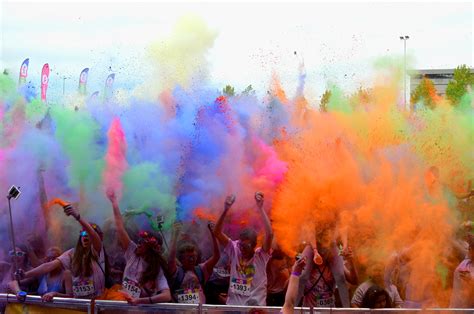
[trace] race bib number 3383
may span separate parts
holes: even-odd
[[[230,289],[233,293],[244,296],[250,296],[250,283],[248,280],[244,279],[232,278],[231,282],[230,283]]]

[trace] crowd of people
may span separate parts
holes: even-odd
[[[2,277],[1,292],[15,293],[20,299],[25,293],[41,295],[44,301],[50,301],[57,297],[96,299],[125,300],[132,305],[161,303],[165,302],[239,305],[254,306],[281,306],[283,313],[292,313],[295,306],[334,308],[338,307],[383,308],[441,306],[434,300],[426,301],[412,298],[410,290],[417,288],[408,286],[404,272],[409,271],[409,254],[405,251],[396,253],[387,263],[370,265],[360,274],[351,248],[343,233],[335,231],[336,226],[329,226],[317,231],[313,242],[299,244],[298,256],[289,256],[278,247],[278,239],[274,238],[271,222],[263,207],[264,195],[259,192],[255,193],[255,205],[264,228],[262,240],[254,229],[241,229],[238,238],[234,240],[223,232],[226,218],[236,199],[232,194],[225,199],[223,211],[216,223],[208,224],[208,242],[197,244],[192,235],[183,233],[183,223],[177,221],[173,226],[170,244],[165,251],[163,235],[146,229],[134,234],[127,230],[115,193],[109,190],[106,194],[111,203],[116,232],[116,248],[104,247],[104,234],[99,226],[89,222],[70,203],[64,206],[65,215],[74,218],[81,227],[75,247],[63,252],[56,245],[42,252],[20,245],[8,253],[12,260],[0,263]],[[452,289],[449,307],[474,309],[474,238],[471,232],[473,224],[470,220],[463,224],[463,233],[459,241],[460,258],[457,267],[452,270]],[[209,256],[203,256],[203,246],[212,246]]]

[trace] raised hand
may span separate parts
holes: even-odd
[[[232,206],[235,201],[236,197],[234,194],[230,194],[232,195],[227,196],[225,202],[225,208],[228,209]]]
[[[80,214],[78,212],[72,205],[73,204],[67,204],[67,205],[63,207],[64,211],[67,216],[73,216],[77,221],[80,217]]]
[[[208,224],[208,229],[210,230],[211,234],[215,234],[214,233],[215,224],[213,222],[209,221]]]
[[[303,258],[298,259],[294,264],[292,268],[292,274],[297,275],[299,276],[302,272],[304,269],[306,265],[306,257],[301,257]]]
[[[255,195],[255,199],[258,207],[261,208],[263,207],[264,199],[264,194],[261,192],[256,192]]]
[[[107,197],[112,203],[116,201],[116,197],[115,192],[113,189],[109,188],[106,191],[106,195]]]

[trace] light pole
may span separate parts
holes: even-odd
[[[65,93],[65,83],[66,79],[70,79],[72,77],[68,76],[64,76],[62,77],[63,81],[63,97]]]
[[[408,34],[403,36],[400,36],[399,39],[404,41],[404,74],[403,72],[404,78],[404,103],[405,109],[407,104],[406,97],[406,61],[406,42],[409,38]]]

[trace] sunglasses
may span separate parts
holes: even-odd
[[[21,251],[16,251],[16,252],[12,250],[9,251],[9,256],[14,256],[16,255],[18,257],[22,257],[26,255],[27,254]]]
[[[80,234],[81,237],[88,236],[88,235],[87,231],[81,231]]]

